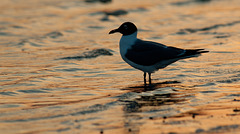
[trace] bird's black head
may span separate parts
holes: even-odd
[[[131,22],[125,22],[118,28],[110,31],[109,34],[112,34],[118,32],[124,35],[129,35],[137,31],[137,27]]]

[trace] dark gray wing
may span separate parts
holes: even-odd
[[[138,39],[133,46],[129,49],[128,50],[125,56],[131,61],[137,64],[149,66],[149,65],[153,65],[164,60],[166,60],[178,58],[184,55],[184,54],[186,50],[173,47],[169,47],[159,43],[149,41],[145,41],[141,40]]]

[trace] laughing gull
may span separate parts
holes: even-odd
[[[118,32],[122,34],[119,45],[120,47],[120,52],[122,59],[126,62],[131,66],[144,72],[144,84],[146,87],[146,73],[148,73],[149,77],[149,85],[151,85],[151,73],[153,73],[158,70],[164,68],[172,63],[173,63],[181,59],[182,59],[199,56],[201,53],[205,53],[209,51],[204,51],[204,49],[182,49],[165,45],[160,43],[149,41],[141,40],[137,38],[137,27],[131,22],[125,22],[118,28],[110,31],[109,34],[112,34]]]

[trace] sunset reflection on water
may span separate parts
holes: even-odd
[[[60,0],[49,1],[45,0],[25,1],[2,0],[0,6],[0,42],[1,48],[0,55],[0,83],[1,87],[0,94],[0,133],[19,133],[23,134],[32,133],[122,133],[136,134],[153,133],[235,133],[240,130],[239,111],[240,94],[239,90],[240,70],[240,40],[240,9],[238,0],[223,1],[211,0],[203,2],[199,0],[180,1],[176,0],[160,1],[144,1],[140,0],[134,1],[114,1],[107,3],[70,0],[66,1]],[[143,80],[143,73],[130,67],[121,58],[118,44],[121,35],[117,34],[109,36],[108,32],[112,29],[117,27],[125,21],[132,21],[139,27],[139,39],[155,41],[171,46],[182,48],[204,48],[210,52],[197,57],[179,61],[157,72],[152,75],[153,87],[144,87]],[[90,51],[103,49],[112,54],[87,55]]]

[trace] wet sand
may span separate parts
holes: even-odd
[[[66,1],[62,0],[36,0],[32,1],[14,0],[2,0],[0,6],[0,65],[1,69],[0,76],[0,133],[9,134],[30,134],[61,133],[92,134],[101,133],[105,134],[122,133],[126,134],[193,133],[238,133],[240,129],[240,57],[240,0],[179,0],[157,1],[152,0],[146,1],[141,0],[133,1],[111,1],[107,2],[88,0],[83,1],[70,0]],[[139,29],[138,38],[159,42],[168,45],[183,48],[204,48],[210,52],[198,57],[179,61],[153,74],[153,86],[145,88],[143,84],[143,73],[130,67],[120,57],[118,45],[121,34],[108,35],[109,31],[117,27],[125,21],[135,22]]]

